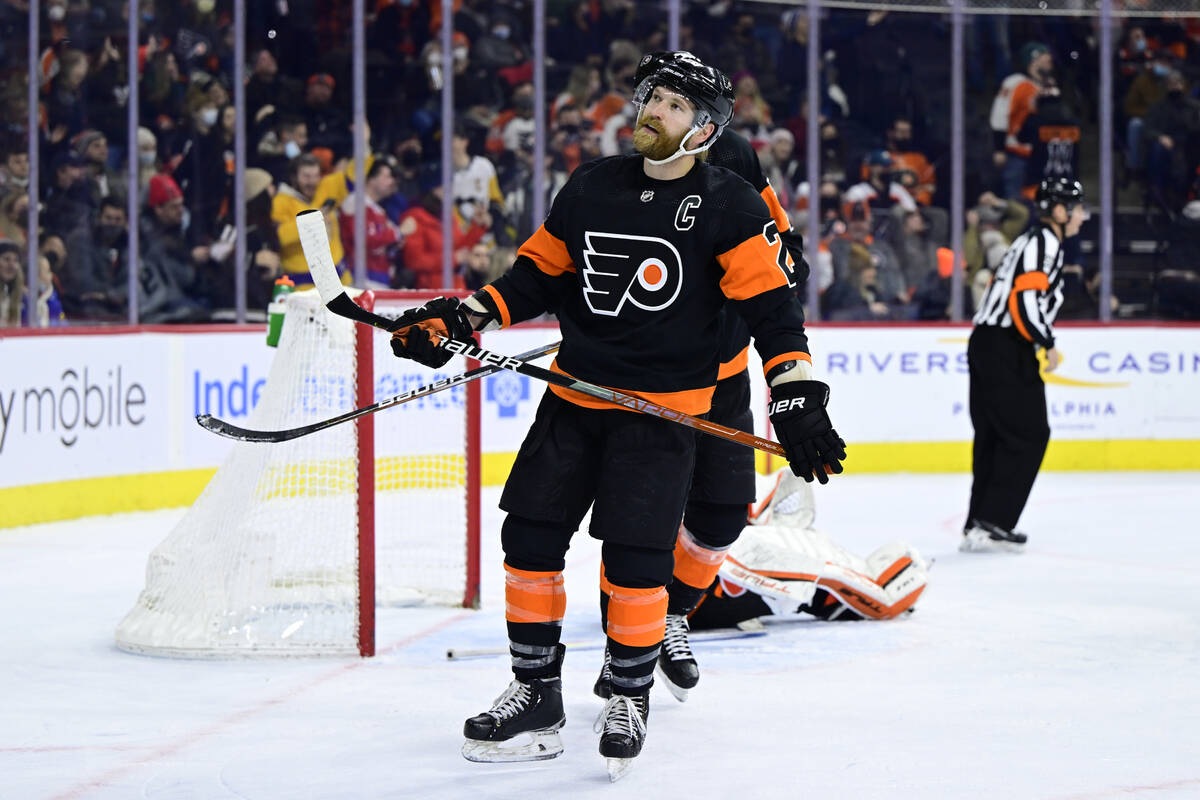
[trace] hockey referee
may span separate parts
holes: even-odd
[[[1062,302],[1063,239],[1077,235],[1086,216],[1081,183],[1064,178],[1047,178],[1040,183],[1035,200],[1039,220],[1011,244],[976,313],[968,347],[970,415],[974,429],[973,458],[973,483],[961,551],[972,552],[1003,550],[1021,552],[1027,536],[1015,530],[1040,467],[1050,434],[1045,396],[1036,350],[1045,350],[1047,372],[1053,371],[1061,360],[1054,339],[1053,322]]]

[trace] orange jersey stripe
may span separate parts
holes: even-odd
[[[697,542],[688,530],[681,525],[674,554],[675,562],[673,577],[686,585],[699,589],[706,589],[714,580],[727,552],[710,550]]]
[[[568,271],[574,272],[575,268],[565,243],[548,232],[542,225],[525,242],[518,250],[518,256],[525,256],[531,259],[540,271],[551,276],[558,276]]]
[[[506,303],[499,291],[489,284],[483,288],[495,302],[499,311],[501,318],[501,327],[506,328],[511,326],[511,315]]]
[[[762,190],[761,195],[767,206],[772,218],[776,221],[777,228],[780,233],[785,232],[791,229],[790,220],[779,201],[778,197],[772,187],[769,185]]]
[[[668,599],[665,587],[647,588],[628,588],[610,584],[607,633],[614,641],[633,647],[646,647],[658,644],[663,638]]]
[[[773,289],[788,286],[788,277],[778,265],[779,250],[784,246],[777,237],[774,244],[769,243],[765,235],[756,235],[724,253],[718,255],[716,259],[725,272],[720,285],[725,296],[734,300],[744,300]]]
[[[566,596],[562,572],[532,572],[518,569],[505,565],[506,620],[510,622],[527,623],[546,623],[561,622],[565,614]]]
[[[732,359],[721,364],[718,371],[718,381],[723,380],[738,374],[747,368],[748,362],[748,355],[749,345],[741,350],[741,352]]]
[[[711,406],[711,401],[715,386],[704,387],[706,388],[662,393],[621,391],[625,394],[634,396],[665,408],[694,416],[707,412]],[[607,402],[575,390],[551,384],[549,389],[563,399],[576,405],[599,410],[613,410],[622,408],[622,406]],[[550,370],[572,377],[558,366],[556,360],[551,365]]]
[[[811,355],[797,351],[793,351],[773,357],[764,364],[763,371],[765,376],[772,369],[779,364],[791,360],[800,360],[812,363]]]

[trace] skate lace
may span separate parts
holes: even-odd
[[[593,726],[593,731],[598,733],[623,735],[638,739],[644,739],[646,728],[641,709],[646,699],[614,694],[607,702]]]
[[[611,653],[606,645],[604,652],[603,662],[601,672],[601,680],[611,680],[612,676],[611,665],[612,662]]]
[[[671,661],[684,660],[690,660],[694,658],[688,639],[689,626],[686,617],[682,615],[666,615],[666,626],[662,646],[668,657]]]
[[[493,707],[487,713],[499,721],[506,720],[523,710],[528,705],[531,695],[529,686],[517,680],[513,680],[507,688],[494,702]]]

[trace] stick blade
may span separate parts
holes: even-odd
[[[203,428],[220,436],[238,441],[267,443],[287,441],[301,434],[304,429],[300,429],[288,431],[257,431],[239,427],[230,423],[207,414],[202,414],[195,417],[197,423]]]

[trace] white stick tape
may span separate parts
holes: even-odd
[[[301,247],[314,282],[324,304],[328,304],[344,291],[333,260],[324,215],[315,209],[298,213],[296,219]]]

